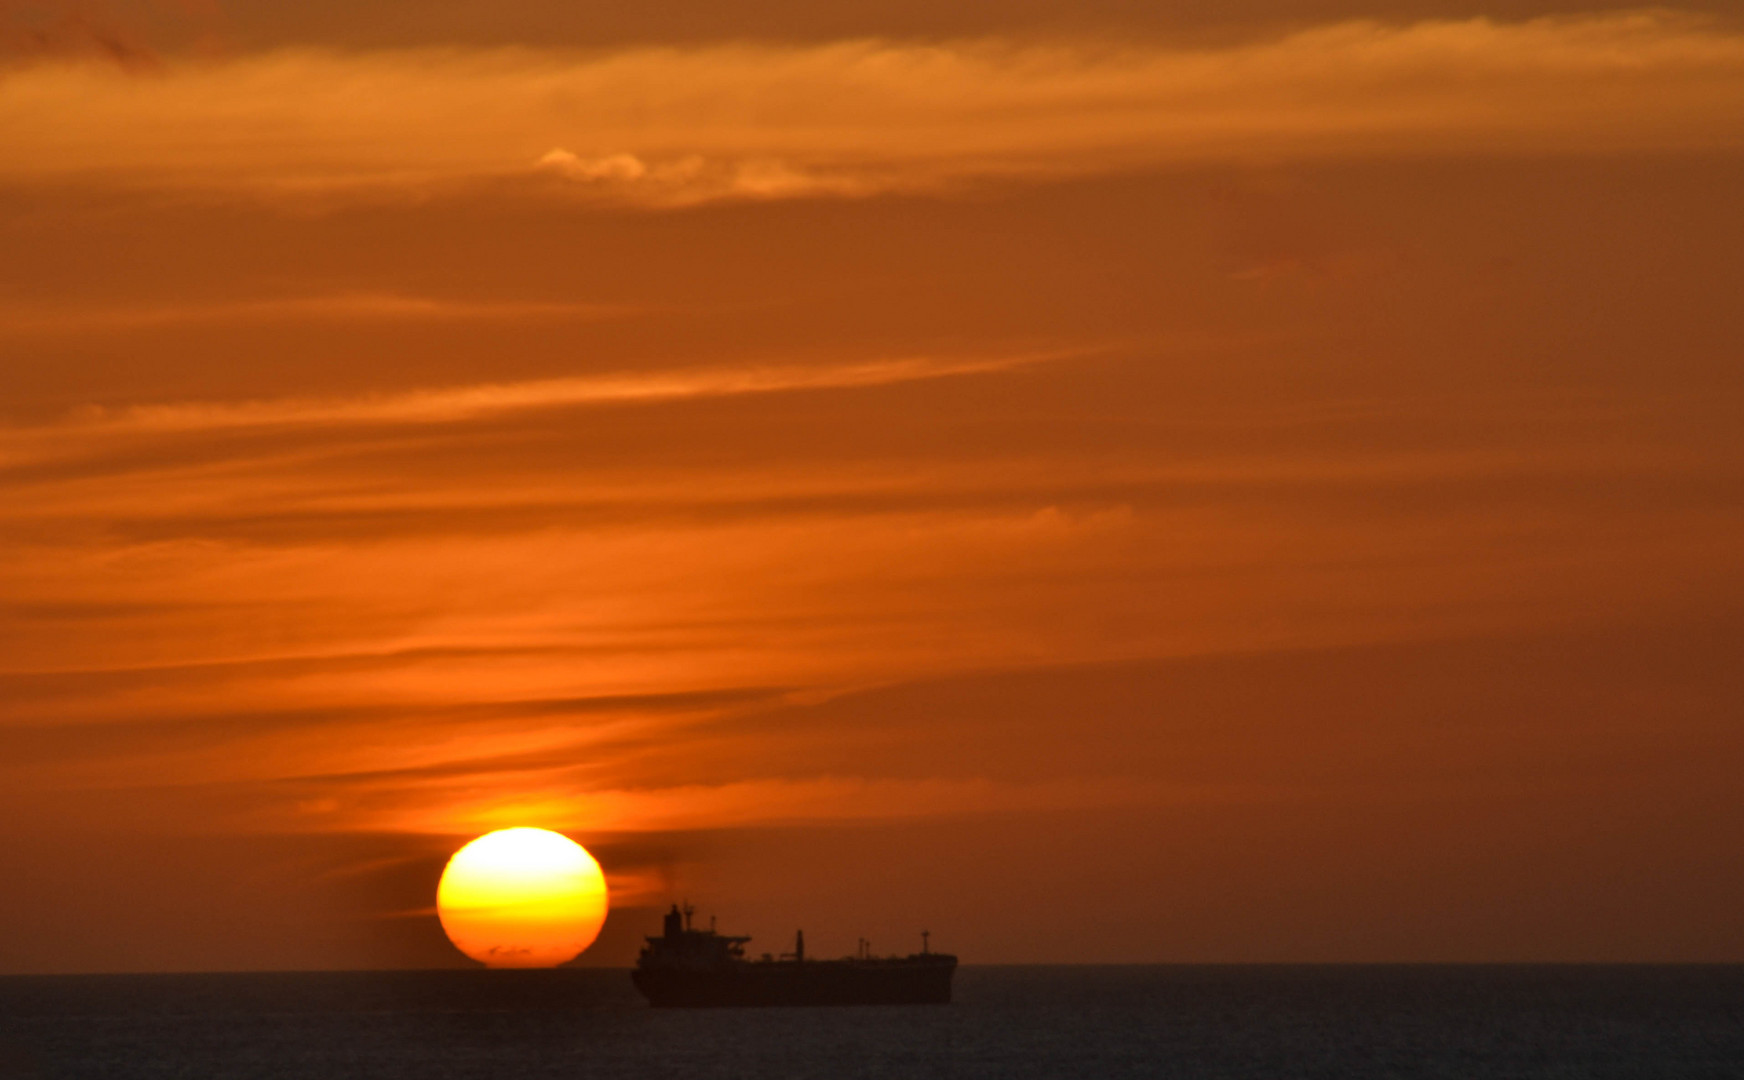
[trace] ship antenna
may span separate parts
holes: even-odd
[[[922,930],[923,945],[922,954],[927,955],[930,951],[930,932],[926,930]]]
[[[694,908],[689,903],[687,899],[683,905],[682,909],[686,932],[692,929],[691,925]]]
[[[710,925],[709,929],[711,934],[716,932],[716,916],[711,913],[710,921]]]

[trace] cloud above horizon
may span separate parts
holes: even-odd
[[[1744,141],[1744,33],[1721,24],[1662,11],[1522,21],[1339,22],[1264,40],[1210,47],[984,40],[927,45],[871,40],[805,46],[707,45],[583,53],[516,48],[358,52],[284,51],[218,60],[180,60],[147,77],[93,64],[43,62],[0,69],[0,129],[10,132],[0,183],[88,182],[212,192],[336,193],[504,183],[644,206],[921,190],[991,178],[1072,176],[1183,162],[1466,153],[1573,153],[1737,149]]]

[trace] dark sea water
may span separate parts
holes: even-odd
[[[964,968],[958,975],[956,1004],[940,1007],[662,1011],[643,1006],[623,971],[313,973],[0,978],[0,1075],[81,1078],[546,1078],[1238,1078],[1744,1078],[1744,967],[1154,967]]]

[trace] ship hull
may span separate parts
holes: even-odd
[[[943,1004],[950,1002],[955,960],[878,962],[844,961],[775,962],[771,963],[741,962],[713,968],[641,967],[631,973],[636,987],[653,1006],[664,1007],[799,1006]]]

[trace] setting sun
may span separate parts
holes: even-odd
[[[463,846],[449,861],[438,886],[437,905],[442,926],[452,943],[468,956],[492,967],[550,967],[570,960],[594,943],[606,916],[608,904],[606,884],[598,863],[584,848],[558,833],[536,828],[512,828],[486,834]]]

